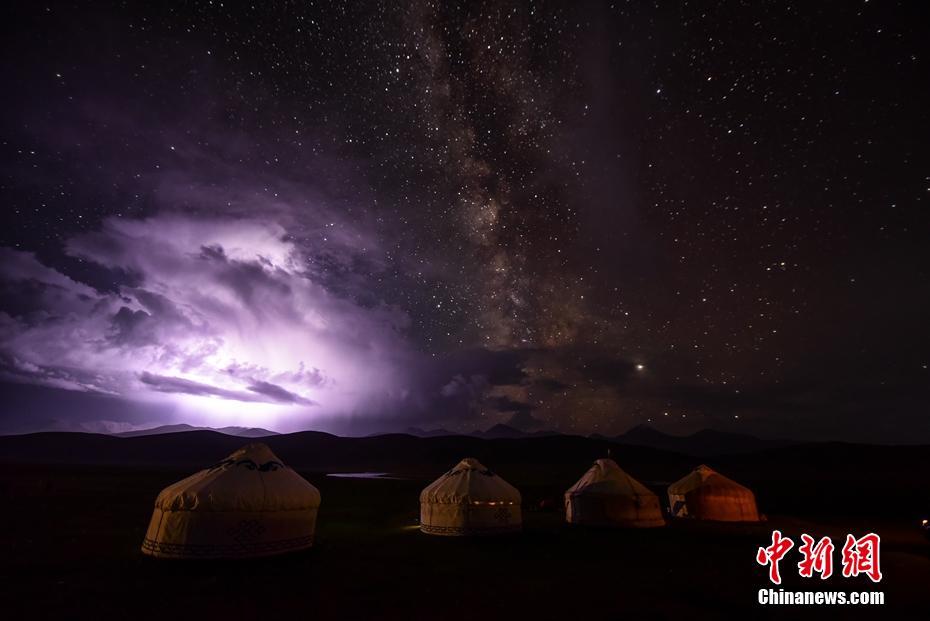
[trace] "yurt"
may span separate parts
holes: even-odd
[[[567,523],[600,526],[639,527],[653,527],[664,526],[665,522],[658,496],[625,472],[612,459],[598,459],[591,467],[564,495]]]
[[[452,536],[497,534],[519,531],[522,523],[521,512],[521,496],[519,491],[473,458],[466,458],[423,490],[420,496],[421,515],[420,520],[420,530],[428,534]]]
[[[701,465],[685,477],[669,486],[668,495],[671,514],[675,517],[722,521],[744,521],[748,522],[760,520],[753,491],[720,474],[705,465]]]
[[[239,449],[220,462],[164,489],[157,497],[153,514],[142,547],[143,553],[162,558],[238,558],[274,555],[309,548],[313,542],[317,513],[322,498],[316,488],[279,460],[265,444],[255,443]]]

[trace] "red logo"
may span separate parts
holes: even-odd
[[[758,549],[756,560],[762,566],[769,565],[769,579],[775,584],[781,584],[781,579],[779,568],[779,562],[794,545],[793,541],[789,538],[783,538],[780,531],[774,530],[772,534],[772,544],[768,547]]]
[[[807,534],[801,534],[803,544],[798,548],[803,558],[798,564],[799,576],[810,578],[815,571],[820,574],[821,579],[828,579],[833,574],[833,557],[834,545],[829,537],[824,537],[814,544],[814,538]]]
[[[849,533],[842,551],[842,560],[843,566],[842,573],[844,577],[854,577],[862,573],[866,574],[873,582],[879,582],[882,578],[879,556],[880,538],[877,534],[870,533],[857,540]]]
[[[842,551],[842,576],[849,578],[864,574],[877,584],[882,578],[880,567],[880,536],[874,533],[870,533],[858,539],[851,534],[847,535]],[[817,572],[822,580],[834,575],[833,555],[835,547],[830,537],[823,537],[818,541],[807,533],[801,535],[802,544],[797,548],[802,557],[797,564],[800,577],[811,578]],[[784,537],[779,530],[773,530],[771,545],[759,548],[755,559],[759,565],[769,566],[769,580],[775,584],[782,584],[779,563],[794,546],[794,541],[788,537]]]

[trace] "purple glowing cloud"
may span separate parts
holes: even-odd
[[[382,304],[362,305],[323,286],[306,267],[305,255],[277,224],[245,220],[165,215],[144,220],[112,219],[101,230],[73,237],[65,245],[70,256],[133,274],[133,285],[120,286],[117,292],[100,292],[40,263],[32,254],[2,248],[0,279],[29,294],[20,296],[26,308],[0,315],[0,346],[4,354],[3,378],[84,391],[103,392],[133,399],[173,399],[189,409],[204,412],[208,423],[272,424],[280,428],[298,428],[318,416],[353,415],[379,404],[400,402],[409,391],[406,370],[416,356],[400,333],[408,321],[403,312]],[[251,405],[259,406],[259,418],[243,419]]]

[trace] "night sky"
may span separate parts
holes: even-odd
[[[507,422],[522,429],[614,435],[642,423],[678,435],[708,428],[806,440],[930,441],[927,389],[930,384],[930,263],[929,48],[922,2],[777,3],[357,2],[20,3],[3,9],[0,271],[0,433],[50,429],[122,431],[168,423],[259,426],[281,431],[312,429],[357,434],[418,428],[469,431]]]

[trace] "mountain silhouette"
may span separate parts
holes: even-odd
[[[705,429],[686,436],[678,436],[664,433],[648,425],[637,425],[626,432],[613,438],[614,442],[627,445],[645,446],[695,456],[705,456],[737,454],[790,446],[797,443],[789,440],[772,440],[759,438],[752,435]]]
[[[186,424],[176,424],[172,425],[165,425],[147,429],[111,434],[120,437],[134,437],[196,431],[213,431],[228,435],[247,438],[260,438],[279,434],[276,432],[261,428],[250,428],[234,426],[229,426],[220,428],[198,427]]]

